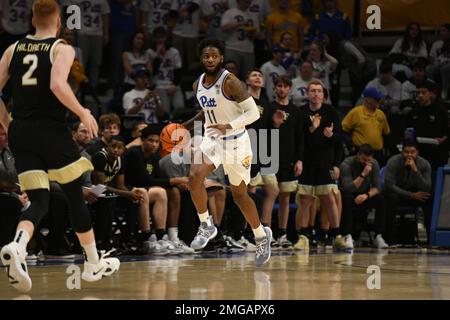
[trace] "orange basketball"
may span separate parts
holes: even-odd
[[[163,157],[172,152],[173,148],[177,145],[181,143],[186,143],[185,139],[187,140],[188,131],[183,125],[176,123],[170,123],[162,129],[160,136],[161,146],[162,146],[161,155]]]

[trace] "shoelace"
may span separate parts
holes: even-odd
[[[258,257],[262,255],[263,255],[266,243],[267,243],[267,240],[265,239],[260,242],[258,242],[256,246],[257,246],[256,255]]]
[[[114,248],[106,252],[105,250],[101,250],[99,251],[100,253],[100,260],[108,256],[112,253],[116,251],[116,249]]]
[[[202,236],[208,238],[209,238],[210,234],[211,234],[208,230],[201,227],[199,229],[196,237]]]

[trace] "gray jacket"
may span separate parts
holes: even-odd
[[[385,170],[385,181],[384,186],[386,191],[395,193],[402,198],[410,199],[412,193],[417,191],[430,192],[432,186],[431,179],[431,165],[427,160],[419,156],[416,158],[416,164],[418,171],[414,172],[407,168],[405,165],[402,154],[397,154],[388,160]]]
[[[357,156],[352,156],[347,158],[341,163],[340,168],[340,173],[341,185],[344,191],[345,192],[357,194],[362,194],[368,192],[372,188],[376,188],[381,192],[381,187],[380,168],[376,159],[372,159],[372,169],[370,173],[364,180],[360,187],[357,189],[353,182],[358,176],[360,176],[364,169],[364,167],[358,160]]]

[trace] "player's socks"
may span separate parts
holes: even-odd
[[[208,225],[206,226],[211,226],[212,224],[209,218],[209,211],[204,212],[206,213],[198,213],[198,214],[200,221],[200,222],[204,222]]]
[[[168,231],[169,240],[171,241],[175,241],[179,240],[178,235],[178,227],[170,227],[166,230]]]
[[[266,236],[266,233],[262,224],[260,224],[256,229],[252,229],[254,234],[255,238],[262,238]]]
[[[86,261],[92,264],[94,264],[98,263],[99,259],[95,241],[91,243],[86,245],[82,245],[82,247],[84,251]]]
[[[162,240],[164,236],[166,233],[165,229],[156,229],[155,232],[157,239],[158,240]]]

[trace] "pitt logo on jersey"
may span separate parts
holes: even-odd
[[[200,99],[200,103],[202,107],[202,108],[211,107],[209,108],[216,107],[217,107],[217,102],[216,104],[215,98],[209,98],[205,96],[201,96]]]

